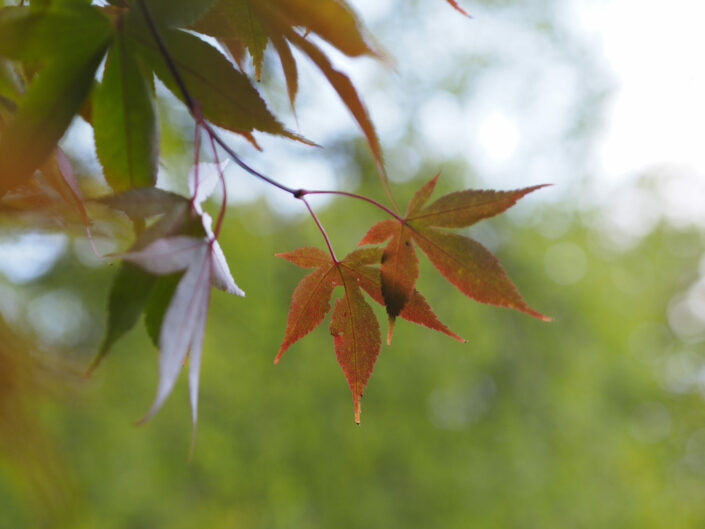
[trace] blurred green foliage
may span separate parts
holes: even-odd
[[[115,267],[86,267],[68,251],[47,275],[21,288],[27,300],[58,288],[78,294],[91,319],[82,342],[73,347],[38,347],[39,383],[33,390],[23,419],[40,442],[27,443],[24,457],[4,447],[0,453],[0,529],[24,528],[127,529],[208,527],[213,529],[402,528],[700,528],[705,524],[705,409],[702,396],[703,334],[680,340],[668,324],[668,306],[697,280],[705,243],[701,231],[661,223],[631,247],[614,249],[608,234],[593,221],[604,212],[578,215],[578,200],[523,208],[517,216],[503,216],[466,231],[495,251],[529,304],[556,319],[548,325],[520,313],[473,303],[451,287],[422,256],[419,288],[444,322],[469,341],[465,344],[399,320],[391,348],[384,346],[365,394],[361,427],[354,425],[349,390],[337,362],[326,323],[293,346],[276,368],[271,363],[283,338],[290,295],[305,271],[272,255],[304,245],[324,244],[309,218],[279,216],[264,201],[232,207],[220,238],[234,276],[248,294],[243,300],[214,291],[204,350],[198,433],[193,461],[187,462],[191,429],[184,376],[162,411],[144,427],[131,426],[147,410],[157,385],[157,352],[141,325],[122,340],[89,380],[81,377],[102,339],[108,290]],[[339,254],[346,254],[380,215],[362,204],[339,200],[319,211]],[[183,175],[192,159],[191,123],[160,99],[165,168]],[[361,174],[359,192],[380,198],[370,158],[362,144],[327,147],[331,156],[345,159],[337,175],[348,189]],[[451,160],[445,164],[437,195],[466,186],[475,169]],[[449,73],[449,91],[474,80],[474,73],[494,58],[477,59]],[[397,185],[401,204],[439,168],[426,160],[413,179]],[[405,167],[404,148],[417,133],[410,125],[402,141],[388,148],[389,166]],[[596,125],[596,103],[578,107],[578,134],[589,134]],[[1,438],[15,436],[21,427],[0,413]],[[0,387],[0,411],[14,408],[17,394]],[[6,341],[0,328],[0,354],[7,352]],[[542,19],[533,21],[539,31],[548,32]],[[515,2],[520,6],[555,2]]]
[[[13,481],[0,478],[0,527],[213,528],[444,527],[700,527],[705,519],[702,482],[705,477],[705,408],[697,391],[673,390],[665,376],[668,360],[686,348],[703,353],[701,346],[682,343],[669,332],[665,310],[671,295],[697,278],[697,259],[704,247],[698,232],[661,226],[633,248],[617,252],[606,248],[598,231],[565,217],[565,205],[536,208],[519,226],[501,218],[489,221],[502,240],[495,250],[528,301],[556,319],[549,325],[515,312],[475,304],[452,289],[424,261],[420,287],[441,318],[470,342],[463,345],[437,333],[399,321],[393,345],[383,349],[365,396],[361,428],[353,424],[349,393],[324,325],[296,344],[276,368],[271,364],[283,335],[290,296],[303,271],[272,255],[305,244],[321,245],[320,236],[306,219],[280,222],[272,211],[258,225],[251,222],[266,206],[259,204],[233,209],[221,241],[238,281],[248,293],[244,300],[214,293],[205,344],[199,429],[193,462],[187,463],[190,431],[185,380],[161,411],[146,427],[131,428],[150,402],[156,383],[157,354],[142,327],[127,336],[90,380],[77,382],[43,405],[40,424],[56,443],[63,479],[51,481],[67,503],[48,521],[13,491]],[[376,214],[342,200],[321,212],[338,246],[353,245]],[[567,285],[551,282],[546,270],[565,281],[547,257],[558,255],[550,249],[567,243],[583,253],[582,275]],[[82,290],[90,307],[103,305],[109,269],[101,268],[93,291]],[[64,281],[76,264],[66,260],[45,281]],[[560,238],[540,236],[541,226],[565,223]],[[667,251],[674,237],[693,250],[685,253]],[[346,219],[368,216],[353,225]],[[638,279],[628,289],[624,278]]]

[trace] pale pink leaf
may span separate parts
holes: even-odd
[[[180,271],[190,267],[208,245],[203,239],[185,236],[173,236],[175,237],[159,238],[141,250],[118,255],[123,259],[138,265],[150,272],[159,275],[164,275]]]
[[[199,252],[180,281],[164,317],[159,338],[160,353],[159,364],[159,379],[157,393],[153,404],[143,421],[152,417],[161,407],[173,388],[189,350],[196,350],[197,358],[196,375],[200,364],[200,352],[209,300],[211,268],[206,245],[201,245]]]
[[[203,226],[211,247],[211,256],[213,273],[212,274],[212,285],[221,290],[244,297],[245,295],[244,291],[238,287],[233,278],[221,247],[214,235],[212,228],[212,219],[208,213],[202,212],[202,218]]]
[[[201,360],[202,356],[202,348],[205,331],[207,314],[210,297],[210,287],[204,287],[202,309],[198,311],[194,332],[191,341],[189,360],[189,386],[190,402],[192,413],[192,422],[193,426],[191,451],[192,453],[195,441],[198,414],[198,400]]]

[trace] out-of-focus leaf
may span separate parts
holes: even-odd
[[[195,166],[191,169],[187,178],[187,182],[194,206],[199,214],[203,212],[201,206],[202,203],[210,197],[215,190],[218,184],[221,183],[223,172],[230,162],[226,159],[219,164],[208,162],[202,162]]]
[[[213,6],[218,0],[144,0],[153,18],[160,24],[166,26],[187,26],[193,24],[203,17]],[[140,6],[134,5],[132,9],[139,10]]]
[[[91,87],[95,72],[102,59],[110,35],[108,27],[103,29],[90,44],[61,62],[52,62],[37,74],[12,121],[4,131],[0,140],[0,196],[14,187],[22,183],[38,168],[43,164],[53,151],[57,143],[82,105]]]
[[[182,236],[176,236],[157,240],[145,248],[119,255],[121,258],[137,265],[154,274],[161,275],[171,274],[188,268],[201,253],[205,244],[203,240],[194,237]]]
[[[295,101],[298,91],[298,72],[297,65],[288,43],[284,38],[279,35],[272,35],[271,41],[279,56],[287,86],[287,90],[291,107],[295,112]]]
[[[102,197],[94,200],[113,208],[121,210],[130,217],[134,219],[142,219],[170,212],[176,209],[182,209],[187,207],[189,203],[188,199],[180,195],[157,188],[149,187],[132,189],[116,194]]]
[[[459,5],[456,0],[446,0],[452,7],[462,14],[469,17],[470,15],[463,9]]]
[[[344,0],[269,0],[262,2],[253,2],[255,6],[262,12],[262,16],[286,21],[287,26],[301,26],[318,35],[344,53],[350,56],[356,56],[375,53],[369,45],[362,25],[351,7]]]
[[[180,273],[157,277],[149,296],[144,309],[145,317],[145,325],[147,332],[155,347],[159,348],[159,337],[164,316],[178,284],[183,274]]]
[[[133,328],[142,313],[153,286],[157,278],[153,275],[130,263],[122,263],[113,281],[108,303],[108,316],[106,333],[98,354],[89,368],[89,373],[95,369],[116,341]]]
[[[138,187],[153,186],[156,182],[159,153],[159,145],[155,107],[153,96],[146,74],[151,75],[140,66],[131,41],[119,30],[108,55],[102,81],[94,92],[93,103],[93,121],[97,154],[102,164],[107,182],[115,192]]]
[[[285,34],[289,40],[306,54],[323,73],[358,123],[366,138],[376,162],[385,188],[389,189],[388,179],[384,167],[384,162],[382,150],[377,134],[368,112],[357,92],[354,85],[346,75],[335,69],[330,61],[320,48],[291,29]]]
[[[22,93],[22,86],[19,78],[11,62],[4,58],[0,58],[0,98],[3,98],[15,105],[19,103]],[[0,101],[0,105],[3,105],[2,101]]]
[[[83,2],[56,2],[47,9],[35,10],[25,7],[7,7],[0,10],[0,56],[18,60],[78,60],[95,48],[97,42],[102,42],[111,31],[110,22],[99,10]]]

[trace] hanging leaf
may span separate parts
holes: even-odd
[[[147,332],[155,347],[159,348],[159,337],[164,317],[175,292],[178,284],[184,273],[169,274],[171,275],[158,276],[148,298],[144,308],[144,313],[145,317],[144,321]]]
[[[330,331],[334,338],[336,355],[353,394],[355,421],[360,422],[360,402],[380,350],[381,342],[379,325],[373,312],[362,295],[363,290],[377,302],[382,303],[379,269],[370,265],[379,263],[382,252],[380,248],[366,248],[354,251],[339,262],[334,262],[328,254],[315,247],[306,247],[277,255],[302,267],[316,269],[300,281],[293,293],[284,340],[275,359],[275,363],[279,362],[284,353],[290,346],[320,325],[331,308],[330,299],[336,286],[342,286],[345,292],[343,297],[336,302],[331,321]],[[413,299],[401,313],[401,317],[447,334],[459,340],[464,341],[440,322],[420,294],[415,293]]]
[[[120,28],[108,55],[102,81],[93,94],[93,122],[97,154],[102,164],[107,182],[116,191],[155,185],[158,170],[159,144],[155,106],[150,80],[144,78],[147,73],[151,79],[151,72],[143,71],[130,40]]]
[[[342,298],[337,300],[331,317],[330,332],[334,339],[336,357],[343,370],[353,395],[355,423],[360,424],[362,395],[372,372],[381,347],[379,324],[370,306],[364,299],[359,289],[344,280],[345,294]]]
[[[88,375],[96,368],[116,341],[133,328],[142,313],[156,279],[154,275],[150,274],[138,267],[129,263],[122,263],[113,281],[109,297],[108,310],[107,331],[98,353],[87,372]]]

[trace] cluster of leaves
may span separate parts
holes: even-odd
[[[86,0],[34,0],[0,9],[0,196],[6,209],[12,204],[53,204],[57,192],[89,228],[90,223],[71,164],[57,144],[77,114],[93,127],[96,151],[112,193],[96,201],[125,213],[135,224],[136,240],[124,254],[110,294],[107,334],[91,369],[143,315],[150,335],[161,351],[157,396],[145,419],[151,417],[168,397],[187,358],[193,420],[195,426],[201,351],[211,286],[240,295],[217,240],[225,211],[225,182],[217,145],[246,171],[303,201],[321,230],[330,252],[306,247],[280,255],[300,266],[315,268],[294,291],[285,337],[276,360],[296,341],[320,324],[329,310],[334,288],[342,285],[345,294],[335,303],[330,328],[337,356],[353,393],[356,422],[360,417],[360,399],[382,345],[379,325],[362,292],[385,306],[389,317],[389,342],[397,315],[462,340],[439,321],[415,286],[418,272],[415,244],[453,285],[476,301],[514,308],[545,319],[524,302],[496,259],[476,241],[441,228],[461,228],[504,211],[536,187],[507,192],[469,190],[446,195],[428,205],[437,177],[420,189],[401,218],[387,179],[381,146],[368,112],[349,77],[337,70],[311,33],[349,57],[366,55],[385,60],[386,54],[372,39],[351,7],[341,0],[111,0],[99,7]],[[286,128],[268,107],[247,73],[245,55],[250,54],[256,79],[260,77],[266,48],[270,45],[279,57],[293,110],[298,90],[297,64],[291,49],[295,47],[316,65],[357,121],[376,161],[384,190],[393,210],[368,198],[340,191],[311,191],[289,188],[245,165],[220,137],[215,126],[240,134],[259,149],[254,132],[263,132],[306,143],[312,143]],[[155,188],[160,154],[154,77],[184,102],[195,121],[195,165],[188,178],[190,198]],[[385,247],[364,247],[338,261],[323,228],[306,201],[306,195],[326,192],[373,202],[392,217],[372,227],[360,244],[375,245],[389,241]],[[215,226],[201,205],[220,183],[224,200]],[[206,135],[215,163],[199,163],[202,135]],[[194,34],[215,38],[220,49]],[[100,81],[96,81],[98,68],[106,60]],[[465,13],[454,0],[447,0],[456,10]]]
[[[373,245],[389,241],[384,249],[379,247],[356,250],[339,261],[332,252],[328,254],[316,248],[304,248],[278,255],[300,266],[316,270],[301,280],[293,295],[285,337],[275,361],[295,342],[320,324],[330,309],[329,300],[336,286],[344,287],[344,296],[336,301],[330,327],[337,357],[353,393],[355,420],[360,423],[360,402],[381,347],[380,327],[372,310],[365,300],[361,290],[379,303],[385,305],[389,320],[387,343],[391,343],[395,320],[397,316],[442,332],[459,340],[465,341],[439,321],[424,298],[415,288],[419,269],[414,243],[422,250],[442,275],[468,297],[481,302],[517,309],[544,320],[550,320],[527,305],[495,257],[479,243],[470,238],[439,229],[467,227],[483,219],[499,214],[515,204],[518,199],[543,186],[538,186],[507,192],[469,190],[447,194],[427,205],[438,179],[438,174],[414,194],[403,218],[389,211],[393,218],[375,224],[358,245]]]

